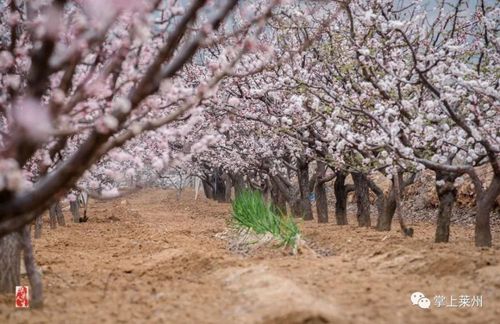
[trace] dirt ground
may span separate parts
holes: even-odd
[[[89,223],[72,224],[52,230],[45,226],[43,237],[35,242],[37,260],[43,271],[45,305],[42,310],[15,310],[13,296],[0,296],[0,323],[283,323],[498,323],[500,316],[500,230],[495,228],[494,236],[495,246],[490,249],[476,249],[473,244],[473,227],[452,227],[452,242],[448,244],[432,244],[434,229],[432,224],[414,223],[415,238],[403,238],[397,230],[382,233],[353,226],[320,225],[314,222],[300,223],[307,246],[299,256],[279,248],[258,249],[245,256],[230,250],[223,234],[227,232],[230,206],[203,199],[194,202],[192,192],[185,192],[178,203],[173,192],[149,189],[113,201],[91,202]],[[457,298],[461,295],[482,296],[483,306],[456,308],[449,307],[422,309],[410,303],[410,294],[418,290],[432,300],[437,294]]]

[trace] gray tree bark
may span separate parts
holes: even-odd
[[[343,171],[336,171],[336,178],[334,183],[335,203],[335,213],[336,221],[337,225],[348,225],[347,214],[347,200],[348,192],[347,187],[345,183],[346,175]]]
[[[444,185],[436,185],[436,189],[439,200],[439,204],[437,222],[435,237],[435,243],[445,242],[449,242],[450,230],[450,224],[452,216],[452,212],[457,193],[457,191],[454,185],[454,182],[457,176],[458,175],[450,173],[446,173],[439,171],[441,172],[436,172],[436,181],[444,181]]]
[[[370,212],[369,187],[367,177],[366,175],[358,172],[355,172],[351,174],[354,182],[356,198],[357,208],[357,215],[358,225],[361,227],[371,227]]]
[[[272,204],[273,207],[275,212],[281,215],[286,215],[287,213],[286,198],[282,193],[275,180],[271,178],[271,185],[270,192],[271,196]]]
[[[63,226],[67,225],[65,223],[64,214],[63,214],[60,201],[57,201],[55,204],[55,209],[57,222],[59,226]]]
[[[36,217],[35,222],[35,233],[34,235],[35,239],[41,238],[42,234],[43,222],[43,214],[40,214],[40,215]]]
[[[318,221],[318,223],[328,223],[328,203],[327,199],[325,183],[326,179],[324,179],[326,174],[326,166],[324,162],[318,160],[317,165],[316,182],[315,186],[316,206]]]
[[[246,188],[246,186],[243,175],[239,174],[236,174],[231,176],[232,182],[234,187],[235,197],[239,196]]]
[[[0,293],[9,293],[14,294],[16,286],[20,285],[20,266],[21,246],[20,237],[18,232],[14,232],[0,237]]]
[[[500,193],[500,176],[495,175],[492,180],[488,188],[480,194],[476,196],[476,208],[475,241],[475,245],[478,247],[492,247],[492,239],[490,221],[490,214],[495,204],[497,198]]]
[[[297,169],[298,169],[297,173],[299,185],[300,195],[300,204],[296,206],[297,211],[301,210],[300,211],[300,216],[305,220],[313,220],[313,216],[311,203],[309,199],[309,190],[310,186],[309,182],[309,163],[299,159],[297,165]]]
[[[79,223],[80,221],[80,209],[79,205],[78,200],[74,200],[76,201],[70,201],[70,209],[72,216],[73,222],[75,223]]]
[[[57,211],[57,204],[55,203],[49,207],[49,220],[50,228],[52,229],[56,229],[57,227],[58,220]]]
[[[43,287],[41,275],[37,268],[33,252],[30,229],[30,225],[26,225],[22,231],[21,239],[21,243],[23,248],[24,254],[24,262],[31,287],[31,296],[30,307],[34,308],[43,307]]]
[[[213,189],[208,181],[204,180],[202,180],[202,182],[204,193],[207,199],[214,199]]]

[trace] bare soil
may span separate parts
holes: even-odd
[[[45,226],[42,238],[35,241],[36,258],[42,269],[45,288],[45,305],[43,309],[15,310],[13,296],[0,296],[0,323],[310,323],[498,323],[500,316],[500,230],[494,229],[494,247],[489,249],[474,248],[472,226],[455,225],[452,229],[452,242],[448,244],[433,244],[434,225],[427,223],[412,223],[416,236],[404,239],[395,227],[391,233],[359,228],[354,225],[340,226],[312,222],[300,223],[307,246],[299,255],[291,255],[288,250],[270,247],[241,254],[230,249],[230,244],[221,233],[227,232],[231,206],[202,199],[194,201],[192,192],[185,192],[180,201],[176,201],[174,192],[148,189],[117,200],[91,203],[88,223],[72,224],[52,230]],[[483,307],[453,308],[449,307],[421,309],[411,304],[410,294],[418,290],[431,299],[436,296],[482,295]]]

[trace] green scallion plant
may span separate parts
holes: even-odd
[[[238,195],[232,204],[232,211],[233,223],[239,228],[253,231],[257,234],[263,234],[270,233],[284,246],[288,246],[295,248],[300,234],[299,229],[293,218],[284,215],[281,216],[274,212],[272,206],[266,203],[260,193],[256,191],[247,190]]]

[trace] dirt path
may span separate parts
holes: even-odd
[[[227,228],[229,206],[201,199],[194,204],[191,193],[186,193],[178,203],[173,192],[144,190],[123,200],[92,203],[89,222],[45,231],[43,237],[35,242],[37,259],[43,270],[46,305],[43,310],[15,311],[12,296],[2,296],[0,300],[0,323],[9,323],[221,323],[495,323],[500,317],[500,278],[499,243],[487,251],[473,248],[473,228],[452,228],[453,243],[442,245],[432,244],[433,226],[426,224],[414,224],[416,235],[413,239],[404,239],[397,232],[381,233],[352,226],[319,225],[311,222],[302,225],[305,239],[314,251],[292,256],[279,249],[266,248],[245,256],[230,251],[226,240],[220,238]],[[483,308],[435,308],[425,310],[411,305],[409,297],[413,291],[421,291],[431,299],[436,296],[482,295]],[[494,238],[497,243],[500,239],[498,228]]]

